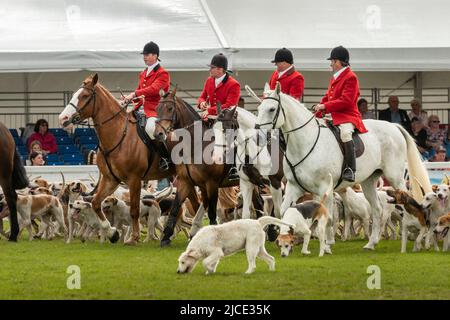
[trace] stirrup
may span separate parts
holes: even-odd
[[[342,176],[343,180],[349,181],[350,182],[354,182],[355,180],[355,174],[353,170],[349,167],[346,167],[343,172]]]
[[[236,167],[232,166],[229,171],[228,174],[228,180],[232,181],[233,180],[239,180],[240,178],[238,173]]]

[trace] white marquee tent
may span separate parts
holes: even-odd
[[[213,54],[223,52],[229,56],[231,68],[241,70],[265,70],[273,68],[270,62],[277,48],[286,47],[292,49],[297,60],[301,60],[302,70],[325,70],[329,67],[326,59],[332,47],[342,44],[350,49],[352,66],[356,70],[415,71],[450,70],[450,20],[448,16],[450,5],[449,0],[430,0],[426,2],[419,0],[341,0],[337,2],[325,0],[280,0],[276,1],[258,0],[107,0],[100,1],[86,0],[16,0],[3,3],[0,9],[0,72],[27,72],[88,70],[103,71],[133,71],[142,69],[142,61],[139,53],[146,42],[153,40],[160,45],[162,58],[165,67],[171,70],[202,70]]]

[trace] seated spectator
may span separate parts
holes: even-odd
[[[422,110],[422,105],[418,99],[413,99],[410,103],[412,110],[413,111],[410,111],[408,115],[411,121],[415,117],[419,119],[423,124],[426,128],[428,125],[428,117],[426,112]]]
[[[45,163],[43,154],[38,152],[32,152],[29,159],[30,159],[31,165],[32,166],[44,166]]]
[[[399,109],[399,100],[397,96],[389,96],[388,101],[389,108],[384,110],[380,110],[379,115],[379,120],[384,120],[393,123],[397,123],[401,125],[409,132],[411,132],[411,123],[406,111],[402,109]]]
[[[373,112],[368,110],[368,103],[366,99],[362,98],[360,99],[359,99],[357,103],[359,112],[361,113],[362,117],[362,119],[375,119],[375,116]]]
[[[96,151],[92,150],[90,151],[89,152],[87,158],[87,165],[96,165],[97,163],[97,155]]]
[[[445,148],[444,142],[447,136],[447,132],[445,129],[441,129],[439,126],[440,122],[439,117],[436,115],[431,115],[428,117],[427,140],[427,146],[431,147],[436,153],[441,146]]]
[[[36,140],[40,142],[42,147],[42,151],[44,155],[58,152],[57,151],[57,147],[56,140],[52,133],[48,132],[48,122],[44,119],[40,119],[36,122],[34,130],[36,132],[32,134],[28,139],[28,145],[30,150],[31,141],[32,142]]]
[[[411,120],[412,134],[413,137],[416,141],[417,146],[420,152],[425,159],[429,159],[430,155],[428,151],[432,148],[428,147],[426,143],[427,139],[427,132],[424,125],[423,124],[417,117],[413,117]]]
[[[434,162],[443,162],[447,161],[446,156],[446,150],[443,146],[439,147],[439,148],[434,156],[431,161]]]
[[[30,143],[29,153],[31,154],[34,150],[34,152],[41,152],[41,153],[43,152],[41,143],[39,142],[41,141],[35,140]]]

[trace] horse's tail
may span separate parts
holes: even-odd
[[[287,226],[293,228],[295,228],[295,225],[288,223],[285,222],[277,218],[269,216],[264,216],[258,219],[258,221],[263,229],[265,227],[268,226],[266,225],[272,224],[280,226]]]
[[[324,204],[328,196],[333,193],[333,185],[334,187],[333,179],[331,173],[329,173],[330,180],[329,185],[327,190],[323,196],[321,202],[323,204]]]
[[[408,170],[410,178],[410,182],[413,198],[420,203],[422,201],[423,197],[420,187],[421,185],[426,193],[433,191],[432,189],[428,173],[423,163],[418,149],[414,140],[408,132],[399,124],[395,124],[401,132],[405,139],[407,144],[407,160]]]
[[[25,188],[29,185],[29,181],[24,167],[17,151],[17,149],[15,149],[14,153],[13,166],[12,181],[14,190],[15,189],[21,189]]]

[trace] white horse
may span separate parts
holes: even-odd
[[[229,111],[232,119],[235,115],[238,125],[237,134],[234,143],[236,146],[236,163],[240,179],[240,189],[243,200],[243,205],[242,218],[246,219],[250,218],[250,208],[252,201],[252,196],[254,185],[244,171],[243,167],[246,156],[254,158],[252,162],[255,167],[263,177],[272,182],[269,186],[274,205],[274,213],[277,218],[280,218],[280,210],[282,202],[282,196],[281,179],[283,174],[278,172],[278,168],[281,164],[278,155],[279,149],[275,147],[272,153],[275,161],[271,161],[271,155],[268,150],[266,145],[258,145],[256,138],[258,132],[255,130],[256,116],[250,112],[240,107],[237,107]],[[226,143],[225,129],[219,115],[218,121],[213,125],[215,140],[213,155],[213,160],[217,163],[222,163],[224,154],[230,150],[230,146]],[[278,177],[279,183],[273,183],[271,179],[278,173]]]
[[[318,119],[302,104],[293,98],[280,92],[280,84],[272,92],[266,83],[265,92],[265,98],[258,107],[257,127],[268,129],[277,128],[281,129],[287,142],[287,149],[283,164],[286,177],[288,181],[285,192],[285,198],[282,204],[281,214],[306,191],[309,191],[320,197],[325,193],[329,179],[328,173],[332,173],[333,181],[338,181],[341,175],[343,155],[335,137],[329,129],[319,126],[322,121]],[[371,213],[373,224],[371,235],[369,241],[363,248],[374,250],[375,246],[379,241],[381,213],[381,205],[376,190],[376,182],[381,175],[385,176],[394,188],[406,189],[404,177],[405,161],[407,161],[409,175],[415,177],[425,190],[431,190],[431,186],[427,172],[422,162],[414,140],[402,126],[384,121],[372,120],[363,120],[368,132],[360,135],[365,147],[365,151],[356,161],[356,183],[361,183],[364,193],[372,208]],[[414,198],[419,201],[423,200],[420,188],[415,179],[410,179]],[[350,186],[354,184],[344,181],[339,184],[339,188]],[[331,208],[329,201],[326,207]],[[249,93],[254,94],[248,87]]]

